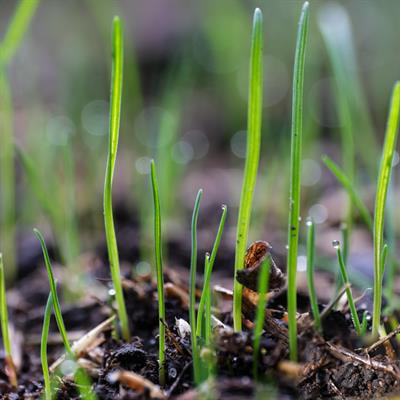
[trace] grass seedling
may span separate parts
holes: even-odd
[[[372,335],[377,338],[379,331],[381,311],[382,289],[384,270],[384,266],[382,262],[384,221],[385,217],[385,209],[387,193],[391,174],[393,156],[396,144],[398,132],[400,108],[400,82],[396,82],[393,91],[385,137],[383,152],[380,165],[377,186],[375,203],[373,239],[374,245],[374,295],[373,308]]]
[[[120,121],[123,72],[123,37],[120,19],[115,17],[113,23],[113,38],[112,42],[113,50],[112,77],[111,84],[110,107],[109,138],[108,154],[105,178],[104,191],[104,220],[108,254],[109,258],[111,275],[116,295],[118,317],[120,321],[123,339],[129,342],[130,338],[130,332],[120,275],[119,257],[115,231],[112,204],[112,185],[118,145]]]
[[[255,326],[254,329],[253,352],[253,376],[257,381],[258,375],[258,359],[259,355],[260,341],[265,319],[265,315],[266,307],[267,300],[266,295],[268,291],[268,287],[270,267],[270,259],[268,258],[261,263],[261,268],[258,279],[258,290],[259,296],[257,305]]]
[[[161,228],[161,214],[159,192],[154,160],[151,160],[151,178],[154,206],[154,227],[155,249],[156,272],[157,278],[158,303],[159,311],[159,380],[162,387],[165,383],[165,314],[164,291],[164,283],[162,261],[162,251]]]
[[[206,293],[205,305],[205,345],[208,347],[212,346],[211,345],[212,329],[211,312],[212,300],[211,291],[211,287],[212,286],[208,285],[208,289]],[[205,268],[206,270],[210,270],[213,268],[209,266],[210,262],[210,256],[207,252],[205,259]]]
[[[261,10],[257,8],[254,13],[251,46],[248,102],[247,133],[246,156],[239,208],[237,227],[235,255],[235,277],[238,270],[243,268],[249,228],[253,197],[258,169],[261,137],[262,107],[263,83],[263,56],[262,51],[263,43],[262,14]],[[233,318],[235,331],[240,331],[242,324],[241,316],[242,286],[234,278],[233,301]]]
[[[6,371],[12,386],[17,387],[17,375],[15,365],[13,361],[9,329],[8,316],[6,297],[5,276],[4,272],[3,257],[0,252],[0,306],[1,328],[4,349],[5,351],[5,359]]]
[[[58,328],[60,332],[65,349],[68,355],[72,355],[73,354],[71,346],[67,336],[67,332],[65,326],[57,293],[56,283],[54,277],[50,260],[45,242],[43,237],[39,230],[38,231],[35,227],[34,232],[39,240],[41,245],[42,250],[48,277],[50,287],[52,299],[54,312]]]
[[[318,301],[315,288],[314,275],[315,244],[315,227],[312,219],[310,218],[307,222],[307,280],[310,302],[312,312],[314,320],[314,326],[317,331],[321,331],[321,321],[319,309],[318,305]]]
[[[328,156],[324,155],[322,158],[322,160],[327,167],[334,176],[347,192],[351,202],[356,206],[359,212],[361,217],[369,229],[373,232],[373,221],[370,213],[368,209],[363,201],[356,191],[353,183],[342,169],[332,160]]]
[[[297,291],[296,282],[299,229],[300,209],[300,195],[302,139],[302,125],[303,95],[305,52],[308,31],[309,9],[309,3],[305,2],[302,9],[298,28],[295,55],[293,77],[292,116],[291,133],[291,152],[290,175],[289,215],[288,234],[288,252],[287,263],[288,285],[288,314],[289,336],[290,359],[297,362],[297,323],[296,319],[297,307]]]
[[[203,191],[200,189],[197,194],[192,216],[191,231],[191,256],[190,273],[189,296],[189,317],[191,329],[191,339],[192,353],[194,377],[195,382],[199,383],[201,372],[201,368],[197,343],[196,328],[196,316],[195,309],[196,297],[195,293],[196,289],[197,256],[197,225],[200,203]]]
[[[362,327],[360,323],[356,308],[352,294],[350,283],[347,272],[340,245],[340,242],[335,240],[332,244],[337,253],[337,256],[339,264],[342,280],[346,286],[346,293],[350,311],[355,329],[358,335],[361,336],[362,334]]]
[[[16,271],[15,264],[15,234],[16,212],[15,206],[16,202],[15,195],[16,190],[15,185],[14,135],[14,118],[11,89],[7,77],[7,67],[13,58],[20,44],[38,5],[39,0],[21,0],[17,7],[10,23],[0,44],[0,102],[2,110],[0,121],[2,136],[2,145],[0,149],[0,181],[2,189],[2,204],[0,208],[0,228],[1,246],[6,253],[7,273],[9,279],[14,280]]]
[[[208,258],[209,262],[205,264],[205,270],[203,287],[198,309],[197,319],[196,334],[199,337],[202,333],[202,328],[204,308],[210,293],[211,287],[210,289],[212,271],[215,261],[217,253],[221,240],[226,218],[227,213],[227,209],[226,205],[222,205],[222,214],[217,232],[216,237],[211,254]]]
[[[52,295],[50,291],[45,309],[42,329],[41,342],[40,355],[44,381],[44,388],[45,400],[51,400],[52,396],[50,377],[47,355],[47,347],[49,330],[51,315],[53,307]]]

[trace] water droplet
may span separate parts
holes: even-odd
[[[338,240],[334,240],[332,241],[332,245],[335,249],[339,249],[340,247],[340,242]]]
[[[298,218],[298,221],[301,221],[302,219],[302,217],[300,215]]]
[[[176,368],[175,368],[172,367],[168,369],[168,374],[170,378],[175,379],[177,376],[177,372]]]
[[[112,288],[108,290],[108,295],[111,297],[115,297],[116,293],[115,289],[113,288]]]
[[[289,249],[289,245],[288,244],[284,247],[288,250]]]
[[[311,226],[313,225],[313,222],[311,218],[308,218],[306,224],[306,225],[310,227]]]

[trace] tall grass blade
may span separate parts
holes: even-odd
[[[17,375],[15,365],[13,361],[11,343],[10,337],[7,305],[6,296],[5,277],[3,261],[3,257],[0,252],[0,316],[1,330],[3,341],[4,348],[5,352],[5,363],[7,372],[10,382],[12,386],[17,387]]]
[[[375,201],[374,224],[374,233],[373,237],[374,247],[374,295],[372,329],[372,335],[377,338],[379,331],[381,311],[382,291],[384,268],[382,264],[383,237],[384,227],[386,198],[392,169],[392,162],[398,134],[400,107],[400,82],[396,82],[393,91],[386,130],[382,156],[379,171]]]
[[[370,213],[364,202],[358,194],[355,189],[353,183],[342,169],[332,160],[328,156],[324,155],[322,158],[322,160],[327,167],[334,176],[347,192],[349,196],[351,202],[353,202],[359,211],[360,215],[364,222],[371,231],[373,231],[373,221]]]
[[[121,324],[122,335],[125,341],[130,341],[130,332],[123,292],[120,273],[119,257],[113,217],[112,200],[112,185],[115,165],[118,145],[120,121],[123,71],[123,36],[122,29],[119,17],[115,17],[113,23],[113,41],[112,39],[113,51],[112,76],[111,83],[110,108],[109,137],[109,144],[104,189],[104,221],[111,275],[116,294],[117,310],[119,319]]]
[[[309,3],[305,2],[302,9],[298,27],[293,76],[292,120],[291,131],[291,155],[290,178],[289,213],[288,238],[288,254],[287,263],[288,285],[288,309],[290,360],[297,361],[297,324],[296,320],[297,306],[297,289],[296,284],[299,229],[300,207],[301,154],[302,152],[302,128],[303,106],[303,95],[305,52],[308,31],[309,9]]]
[[[195,382],[198,384],[201,376],[201,369],[196,332],[196,315],[195,311],[196,299],[195,293],[196,289],[197,258],[197,225],[200,203],[203,191],[201,188],[197,194],[192,216],[191,231],[191,256],[190,273],[189,296],[189,317],[191,329],[191,340],[193,364],[194,378]]]
[[[155,249],[155,255],[157,279],[158,302],[159,312],[159,380],[162,387],[165,383],[165,313],[164,290],[164,284],[162,260],[162,251],[161,228],[161,213],[159,191],[158,183],[156,173],[154,159],[151,162],[151,177],[154,206],[154,227]]]
[[[221,240],[226,218],[227,212],[227,206],[222,204],[222,214],[217,232],[216,237],[208,264],[206,265],[202,292],[198,308],[197,319],[197,327],[196,325],[197,333],[197,337],[201,336],[202,328],[203,316],[205,304],[210,292],[210,288],[212,271],[213,267]]]
[[[237,229],[235,255],[235,277],[237,271],[243,268],[249,228],[253,197],[258,169],[261,137],[262,107],[263,83],[263,49],[262,12],[257,8],[254,13],[253,22],[253,27],[251,45],[248,104],[246,156],[237,225]],[[242,285],[234,279],[233,309],[234,331],[241,331],[242,322],[241,317]]]

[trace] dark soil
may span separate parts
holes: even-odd
[[[148,275],[130,279],[130,266],[126,264],[124,287],[132,337],[129,343],[116,339],[110,322],[79,355],[79,363],[91,377],[94,391],[99,399],[177,398],[181,399],[208,398],[241,399],[254,397],[267,398],[274,396],[279,399],[360,398],[376,398],[400,392],[400,366],[397,360],[399,347],[394,335],[373,348],[357,339],[347,309],[330,309],[323,318],[323,336],[314,330],[307,297],[299,296],[298,340],[299,350],[299,363],[288,361],[286,298],[283,275],[276,266],[274,291],[270,293],[261,343],[258,369],[260,383],[255,384],[252,377],[253,347],[253,322],[258,295],[254,290],[258,263],[251,262],[248,274],[238,278],[247,286],[243,293],[243,315],[244,327],[241,333],[232,332],[231,295],[229,289],[215,288],[216,308],[212,311],[218,322],[214,328],[215,353],[217,376],[213,382],[206,382],[196,389],[193,384],[190,336],[180,318],[188,321],[187,294],[187,270],[165,268],[167,345],[166,368],[166,384],[161,390],[158,386],[158,320],[157,287]],[[16,347],[18,374],[18,387],[14,388],[9,384],[4,363],[4,355],[0,355],[0,392],[3,399],[35,399],[41,396],[43,383],[39,352],[44,307],[49,291],[45,269],[37,267],[33,272],[18,281],[8,297],[13,342]],[[100,257],[91,256],[84,258],[92,295],[86,295],[77,302],[63,301],[62,310],[71,340],[76,340],[114,314],[108,294],[107,264],[104,248]],[[71,376],[60,374],[57,399],[78,399],[79,395]],[[50,365],[63,354],[62,344],[55,323],[52,319],[48,351]],[[62,282],[63,268],[56,267],[56,274]],[[37,263],[37,251],[31,251],[33,263]],[[326,305],[321,305],[321,311],[326,309]]]

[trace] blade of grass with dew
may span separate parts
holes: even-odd
[[[219,247],[221,240],[226,218],[227,212],[227,206],[222,204],[222,213],[214,244],[213,247],[208,265],[208,268],[205,268],[204,280],[202,292],[198,308],[197,318],[196,335],[200,338],[202,331],[202,327],[204,308],[206,301],[210,291],[211,277],[214,264]]]
[[[374,248],[374,295],[373,308],[372,335],[378,337],[380,323],[383,279],[384,268],[381,264],[382,260],[383,236],[385,215],[385,209],[387,193],[391,174],[393,156],[396,144],[399,124],[400,104],[400,82],[396,82],[393,91],[386,130],[382,156],[380,165],[376,191],[374,221],[374,232],[373,236]]]
[[[307,282],[309,294],[311,308],[314,320],[315,327],[317,331],[321,331],[321,322],[317,296],[316,294],[314,278],[314,274],[315,244],[315,226],[313,221],[310,217],[306,223],[308,232],[307,233]]]
[[[263,43],[262,14],[261,10],[257,8],[254,13],[251,46],[248,103],[246,156],[243,180],[240,200],[237,227],[235,255],[233,301],[233,318],[235,331],[241,331],[242,323],[241,316],[242,286],[235,278],[238,270],[243,268],[252,208],[252,204],[259,162],[261,135],[262,111],[263,77]]]
[[[322,160],[326,166],[335,177],[347,192],[351,200],[355,205],[360,213],[360,215],[364,222],[371,231],[373,231],[373,221],[370,213],[368,209],[363,201],[356,191],[352,182],[342,169],[332,160],[328,156],[324,155],[322,158]]]
[[[162,251],[161,228],[161,215],[159,191],[158,183],[156,173],[154,159],[151,162],[151,178],[154,206],[154,229],[155,251],[155,255],[157,278],[158,304],[159,310],[159,379],[161,387],[165,385],[165,313],[164,290],[164,284],[162,260]]]
[[[346,267],[344,261],[339,241],[333,241],[333,246],[336,250],[338,261],[343,281],[346,286],[346,293],[350,311],[355,329],[358,335],[361,336],[362,334],[362,329],[357,312],[357,311],[352,294],[350,283],[348,276]]]
[[[12,348],[10,338],[9,326],[7,305],[6,296],[5,277],[2,252],[0,254],[0,305],[1,329],[5,354],[5,363],[10,383],[13,387],[17,387],[17,374],[15,366],[12,355]]]
[[[27,29],[40,0],[21,0],[16,9],[6,32],[0,44],[0,105],[2,112],[0,120],[2,136],[2,144],[0,148],[0,183],[3,190],[2,203],[0,210],[0,228],[1,246],[6,255],[7,271],[7,278],[12,281],[15,279],[16,271],[15,259],[16,255],[15,244],[15,239],[16,231],[15,227],[16,221],[16,211],[15,206],[16,200],[14,150],[14,126],[13,121],[14,117],[11,90],[6,74],[6,68],[15,54]]]
[[[130,332],[122,286],[120,272],[119,257],[113,216],[112,201],[112,185],[115,165],[118,145],[120,121],[123,72],[123,34],[119,17],[115,17],[113,23],[113,55],[110,106],[109,143],[104,189],[104,217],[107,246],[111,275],[116,295],[118,317],[120,321],[123,339],[129,342],[130,338]]]
[[[254,329],[253,352],[253,375],[255,380],[259,379],[258,378],[258,365],[260,342],[262,331],[264,325],[265,317],[266,306],[267,302],[266,295],[268,291],[269,276],[270,270],[270,260],[268,257],[261,265],[258,280],[258,290],[259,296],[257,305],[255,325]]]
[[[53,305],[52,295],[50,291],[46,305],[44,314],[44,318],[42,327],[41,344],[40,353],[44,382],[44,388],[45,400],[51,400],[52,396],[52,391],[50,377],[48,362],[47,353],[47,348],[49,329],[51,316]]]
[[[34,232],[38,239],[40,243],[42,250],[48,277],[52,298],[53,303],[53,307],[56,320],[64,346],[65,350],[68,355],[72,355],[72,349],[69,341],[67,336],[67,332],[65,326],[57,293],[56,283],[54,277],[50,260],[44,238],[43,237],[39,230],[35,228]]]
[[[192,215],[191,230],[191,256],[190,273],[189,296],[189,318],[191,329],[191,340],[193,364],[194,378],[196,384],[198,383],[201,375],[201,367],[197,343],[196,328],[196,318],[195,307],[196,299],[195,295],[196,287],[197,259],[197,225],[200,203],[203,191],[201,188],[197,194]]]
[[[299,232],[301,180],[302,127],[303,101],[304,68],[305,60],[305,51],[307,39],[309,14],[309,3],[305,2],[302,9],[298,27],[293,75],[292,119],[291,132],[291,155],[290,178],[289,212],[288,233],[288,252],[287,263],[288,285],[288,318],[290,359],[297,362],[297,323],[296,319],[297,307],[297,287],[296,283],[297,267],[298,244]]]

